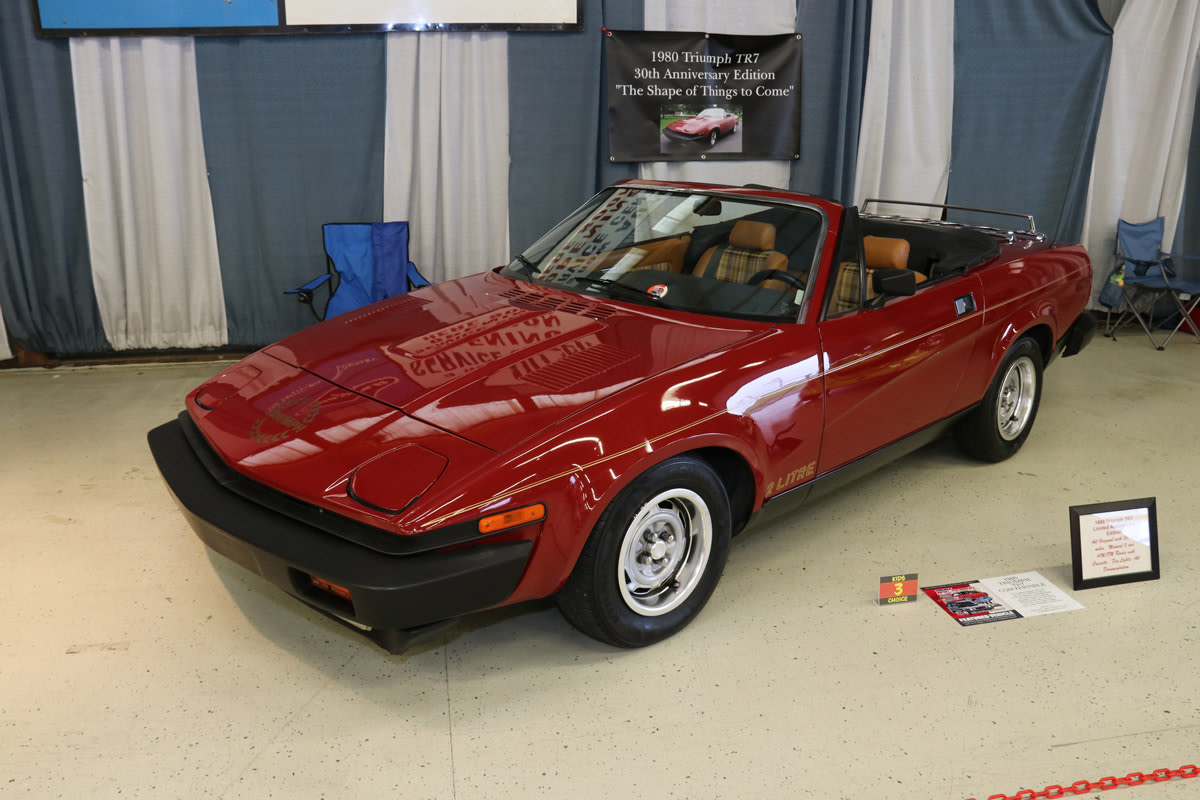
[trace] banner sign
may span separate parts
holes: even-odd
[[[581,0],[341,0],[335,3],[324,0],[125,0],[103,3],[92,0],[32,0],[35,33],[41,37],[64,36],[125,36],[265,34],[343,32],[478,30],[582,30]]]
[[[610,156],[611,161],[758,160],[799,158],[800,130],[801,35],[743,36],[680,32],[606,31]]]

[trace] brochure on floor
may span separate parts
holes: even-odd
[[[1066,594],[1037,571],[981,579],[974,579],[930,587],[921,587],[923,591],[961,625],[968,626],[1081,609],[1082,605]]]

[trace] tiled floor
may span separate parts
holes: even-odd
[[[203,548],[176,510],[151,463],[143,433],[176,413],[185,391],[221,367],[216,364],[0,372],[0,566],[0,796],[8,798],[611,798],[969,798],[1200,762],[1200,530],[1200,345],[1181,337],[1160,353],[1132,332],[1115,343],[1098,338],[1084,354],[1052,365],[1034,433],[1018,456],[997,466],[972,463],[941,442],[903,459],[773,527],[736,540],[721,586],[697,622],[673,639],[645,650],[617,651],[578,635],[547,602],[482,614],[410,653],[391,657]],[[872,603],[879,575],[915,570],[924,585],[1035,570],[1070,590],[1069,505],[1156,496],[1163,579],[1072,593],[1085,610],[964,629],[927,600],[882,610]],[[1119,790],[1128,800],[1200,797],[1200,778]]]

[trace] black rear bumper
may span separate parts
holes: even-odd
[[[1098,326],[1098,320],[1092,312],[1084,310],[1064,335],[1059,343],[1058,348],[1064,357],[1071,356],[1077,354],[1092,341]]]
[[[163,478],[192,528],[207,546],[313,607],[371,639],[394,654],[464,614],[501,604],[512,594],[523,573],[533,545],[528,540],[399,555],[372,548],[330,532],[345,528],[349,522],[328,511],[287,498],[267,505],[229,487],[246,482],[210,451],[187,414],[152,430],[148,434],[149,445]],[[349,600],[313,585],[313,576],[349,590]]]

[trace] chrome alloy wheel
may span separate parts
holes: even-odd
[[[1022,356],[1013,362],[1004,376],[997,404],[997,418],[999,435],[1006,441],[1012,441],[1020,435],[1030,421],[1034,407],[1037,382],[1037,376],[1034,364],[1028,356]]]
[[[660,493],[644,505],[628,526],[621,546],[617,578],[623,600],[630,609],[641,616],[658,616],[668,613],[686,600],[701,582],[713,543],[713,522],[708,506],[700,495],[688,489],[672,488]]]

